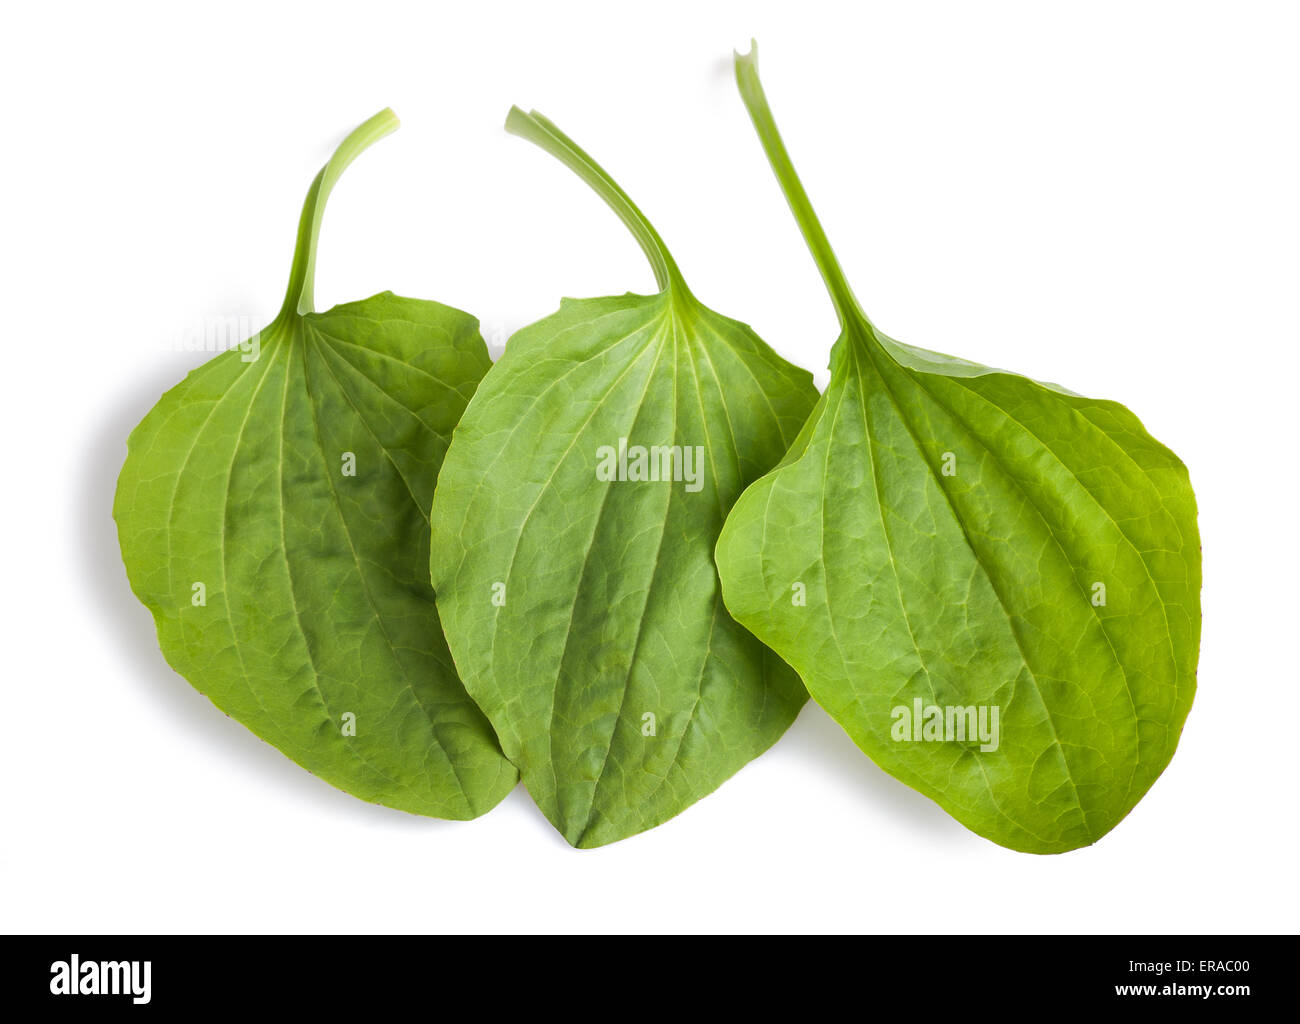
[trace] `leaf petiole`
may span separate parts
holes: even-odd
[[[650,262],[661,291],[670,290],[689,299],[690,293],[676,264],[659,234],[623,190],[612,179],[597,162],[547,118],[536,111],[526,112],[514,105],[509,112],[505,125],[508,132],[532,142],[570,168],[604,200],[630,230]]]
[[[773,117],[759,78],[757,44],[752,41],[749,54],[735,53],[735,74],[741,95],[775,175],[824,280],[842,327],[847,327],[856,321],[869,328],[870,322],[855,297],[789,156]]]
[[[354,129],[342,142],[311,184],[301,213],[287,293],[276,324],[295,315],[299,316],[314,312],[314,275],[318,235],[326,202],[335,183],[353,160],[375,142],[396,130],[401,123],[391,109],[385,108]]]

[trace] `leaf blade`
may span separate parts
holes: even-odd
[[[344,166],[367,144],[397,125],[388,111],[351,134],[308,191],[285,306],[253,350],[230,350],[209,361],[168,392],[132,432],[113,507],[131,588],[154,616],[160,647],[169,664],[223,710],[310,771],[357,797],[416,813],[458,819],[476,817],[504,798],[516,779],[488,724],[460,685],[440,627],[425,567],[428,557],[427,507],[451,431],[490,362],[475,318],[445,305],[384,294],[319,313],[309,311],[315,246],[325,197]]]
[[[844,330],[832,353],[831,384],[785,461],[741,496],[722,531],[716,555],[730,611],[797,669],[812,695],[879,766],[936,801],[964,825],[1004,846],[1036,853],[1063,852],[1095,841],[1123,819],[1170,761],[1192,701],[1199,630],[1200,557],[1194,498],[1184,465],[1124,408],[970,362],[900,344],[880,333],[860,310],[780,141],[751,56],[736,59],[742,96],[835,302]],[[947,715],[998,710],[1001,734],[991,747],[949,727]],[[917,734],[930,707],[944,711],[943,728],[930,737]],[[788,601],[790,585],[807,586],[806,607]]]
[[[727,614],[722,602],[711,552],[726,511],[745,485],[781,457],[816,395],[809,375],[785,363],[746,328],[697,304],[653,229],[617,186],[551,123],[531,114],[529,138],[552,147],[615,207],[648,253],[663,290],[656,295],[564,300],[558,312],[517,332],[475,396],[457,430],[434,495],[432,573],[456,665],[539,807],[571,845],[591,848],[660,824],[708,793],[781,736],[807,697],[794,674]],[[687,491],[684,481],[600,481],[595,473],[598,448],[694,448],[705,449],[698,491]],[[492,604],[493,585],[503,588],[503,604]],[[655,733],[647,736],[645,714],[654,715]]]

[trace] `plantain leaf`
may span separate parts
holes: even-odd
[[[171,665],[220,708],[315,774],[360,798],[428,816],[464,819],[486,812],[507,794],[518,777],[454,672],[424,570],[429,546],[426,511],[451,431],[490,364],[475,318],[448,306],[384,293],[320,313],[311,311],[316,245],[325,199],[352,158],[399,124],[390,110],[360,125],[344,142],[313,182],[303,208],[288,293],[278,318],[251,340],[210,360],[164,396],[130,435],[113,509],[131,587],[155,618],[161,650]]]
[[[440,476],[433,508],[432,576],[450,646],[467,689],[485,712],[539,807],[570,843],[584,848],[606,844],[661,823],[709,792],[780,737],[807,698],[794,673],[726,614],[711,553],[727,510],[743,488],[777,461],[806,417],[816,396],[810,375],[782,360],[747,327],[707,309],[692,296],[657,233],[605,172],[545,118],[513,109],[506,126],[564,161],[608,202],[637,238],[656,272],[659,294],[562,301],[560,311],[516,333],[472,400],[457,429]]]
[[[781,465],[749,488],[735,505],[717,545],[717,560],[729,611],[798,670],[811,694],[880,767],[936,801],[971,830],[1007,847],[1041,853],[1067,851],[1096,841],[1127,814],[1170,761],[1193,698],[1199,634],[1200,557],[1194,498],[1184,465],[1122,406],[895,342],[871,325],[850,290],[784,149],[759,82],[756,52],[736,59],[737,81],[764,148],[830,291],[843,331],[832,352],[830,385]]]

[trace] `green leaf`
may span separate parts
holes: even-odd
[[[537,804],[570,843],[585,848],[609,843],[659,824],[708,793],[780,737],[807,698],[794,673],[728,616],[722,604],[711,551],[728,509],[745,486],[777,462],[817,397],[809,374],[783,361],[746,326],[707,309],[692,296],[658,235],[618,186],[548,120],[513,109],[506,126],[568,164],[611,205],[645,250],[662,290],[657,294],[563,301],[558,312],[515,333],[459,423],[439,480],[433,511],[432,575],[451,649],[467,688],[488,717]],[[682,479],[634,480],[637,447],[677,446]],[[599,479],[600,466],[611,469],[626,444],[629,479]]]
[[[735,60],[739,87],[774,170],[827,284],[843,328],[832,354],[830,384],[782,465],[746,490],[729,517],[716,550],[725,598],[731,613],[798,670],[811,694],[879,766],[937,802],[967,827],[1006,847],[1045,854],[1094,843],[1128,813],[1170,761],[1193,698],[1199,634],[1200,557],[1194,498],[1185,467],[1122,406],[894,342],[877,330],[860,310],[792,167],[763,94],[753,53]],[[984,708],[988,735],[999,708],[997,747],[970,735],[969,718],[947,708]],[[935,740],[914,738],[934,706],[945,710]],[[804,588],[806,604],[791,601],[792,588]]]
[[[425,567],[429,540],[426,511],[452,430],[490,363],[474,317],[445,305],[384,294],[317,313],[311,309],[316,243],[326,198],[343,169],[368,145],[398,127],[390,110],[356,128],[314,180],[303,209],[288,293],[278,318],[255,338],[210,360],[164,396],[132,433],[113,508],[132,589],[155,617],[160,646],[169,663],[220,708],[310,771],[359,798],[421,814],[465,820],[486,812],[509,792],[518,776],[500,752],[490,727],[461,686],[443,638]]]

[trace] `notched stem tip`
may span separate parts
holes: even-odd
[[[320,226],[327,199],[334,185],[351,162],[375,142],[393,132],[400,126],[400,121],[391,108],[385,108],[354,129],[343,141],[313,181],[307,194],[300,218],[291,273],[284,303],[277,318],[277,322],[291,316],[311,313],[314,308],[314,270]]]
[[[530,141],[569,167],[603,199],[630,230],[650,262],[661,292],[669,290],[687,299],[692,297],[676,264],[659,234],[628,196],[596,161],[548,119],[537,111],[525,112],[517,106],[512,106],[505,122],[507,132]]]
[[[770,164],[805,240],[820,271],[842,326],[861,326],[871,331],[870,323],[856,299],[789,156],[770,109],[758,73],[758,50],[756,41],[751,41],[751,50],[747,55],[736,52],[734,60],[737,85]]]

